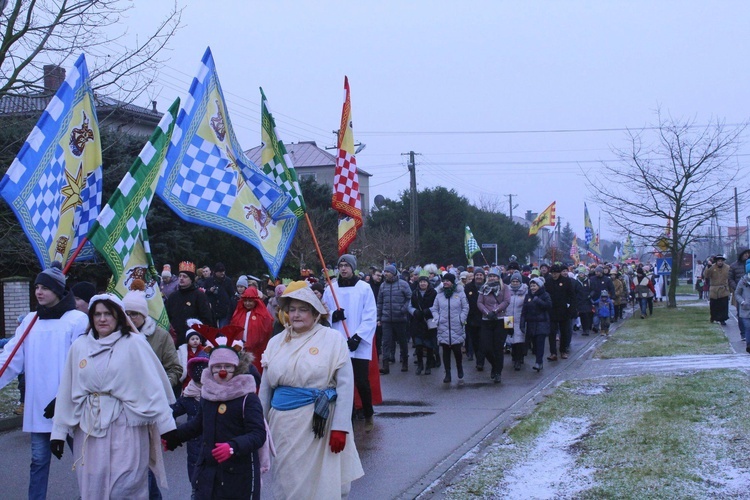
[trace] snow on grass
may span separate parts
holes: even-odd
[[[499,497],[510,499],[546,499],[569,498],[593,486],[593,475],[594,469],[577,465],[575,447],[582,437],[589,432],[590,422],[584,418],[566,418],[558,422],[554,422],[547,431],[536,440],[533,448],[523,461],[516,464],[506,474],[493,493]]]

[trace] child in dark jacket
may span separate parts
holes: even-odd
[[[525,333],[527,337],[532,337],[535,350],[536,362],[533,366],[533,369],[539,372],[543,369],[543,361],[546,343],[551,327],[549,312],[552,308],[552,301],[550,296],[544,287],[544,279],[540,277],[534,277],[529,284],[529,291],[524,301],[521,316],[521,328]]]
[[[241,341],[236,339],[242,335],[242,327],[226,326],[221,329],[196,324],[195,328],[207,341],[206,350],[209,354],[208,370],[203,370],[200,407],[196,417],[178,427],[174,435],[165,442],[165,447],[171,451],[184,442],[202,435],[203,444],[194,471],[193,487],[196,499],[231,498],[260,499],[260,468],[259,451],[266,441],[266,431],[261,404],[256,394],[256,381],[253,375],[247,374],[251,361],[251,354],[244,352]]]

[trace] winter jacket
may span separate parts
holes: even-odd
[[[525,343],[526,339],[525,333],[522,329],[522,325],[521,320],[523,307],[528,290],[528,286],[522,283],[517,291],[513,291],[509,285],[510,294],[509,301],[505,314],[507,316],[512,316],[514,319],[514,330],[512,339],[512,343],[517,344],[521,344]]]
[[[655,294],[653,284],[649,278],[644,275],[637,275],[634,281],[635,293],[635,299],[647,298],[652,298]]]
[[[600,295],[603,290],[607,290],[610,296],[610,297],[614,297],[615,293],[614,286],[611,279],[607,276],[603,276],[599,277],[595,275],[589,277],[590,286],[591,290],[591,300],[598,300]]]
[[[454,287],[454,291],[449,298],[445,296],[445,291],[442,290],[438,293],[434,303],[430,310],[431,314],[438,319],[438,330],[437,334],[439,344],[454,345],[463,343],[465,340],[465,331],[463,326],[468,315],[468,304],[465,294],[460,290]]]
[[[260,400],[254,392],[226,401],[212,401],[202,398],[198,415],[177,429],[178,438],[183,442],[201,435],[203,444],[196,466],[193,485],[196,491],[196,498],[202,499],[227,498],[260,499],[260,465],[258,451],[266,440],[266,432]],[[235,453],[226,461],[220,464],[212,457],[212,451],[217,443],[229,443]]]
[[[482,320],[486,321],[491,319],[496,320],[504,316],[507,307],[510,300],[510,287],[499,281],[499,286],[497,293],[491,292],[489,287],[485,283],[480,290],[477,305],[482,314]]]
[[[147,316],[144,324],[139,331],[145,335],[146,339],[158,358],[164,369],[172,386],[177,386],[182,379],[183,369],[179,359],[177,351],[171,337],[167,331],[157,325],[155,320]]]
[[[551,327],[550,323],[549,312],[552,308],[552,301],[547,291],[543,289],[539,289],[536,293],[528,292],[524,300],[521,318],[521,327],[524,331],[526,335],[531,337],[538,336],[548,336],[550,332]]]
[[[233,304],[236,288],[232,279],[227,276],[221,279],[214,276],[205,280],[204,285],[205,292],[211,306],[215,323],[229,318],[234,310]]]
[[[745,253],[750,253],[750,249],[746,248],[738,252],[738,256],[737,261],[731,264],[730,268],[729,279],[729,284],[732,291],[734,291],[742,278],[746,276],[746,265],[747,259],[741,259]]]
[[[424,312],[430,309],[434,304],[437,294],[430,284],[423,294],[419,289],[413,291],[410,301],[409,312],[414,320],[411,323],[411,331],[413,335],[422,338],[426,338],[429,332]]]
[[[381,284],[377,299],[377,317],[379,322],[400,323],[405,323],[408,319],[408,307],[412,295],[412,291],[407,282],[398,278],[393,281],[384,280]]]
[[[178,346],[186,342],[185,336],[188,329],[187,320],[193,318],[199,319],[203,323],[209,325],[213,325],[213,316],[210,305],[205,293],[198,289],[194,284],[186,288],[180,288],[171,294],[166,303],[166,309],[170,322],[176,333],[176,345]]]
[[[715,263],[704,271],[704,277],[710,281],[709,294],[709,299],[717,299],[727,297],[729,296],[731,291],[729,282],[730,270],[730,266],[725,264],[720,267]]]
[[[576,299],[576,309],[579,314],[593,313],[591,297],[591,288],[589,280],[587,276],[583,281],[577,278],[573,282],[573,286]]]
[[[603,318],[610,318],[614,316],[614,308],[612,300],[605,301],[600,299],[597,305],[597,313],[598,317]]]
[[[748,281],[748,276],[746,273],[739,281],[735,290],[735,296],[738,307],[740,318],[750,318],[750,281]]]
[[[546,279],[544,288],[549,294],[552,301],[552,309],[550,312],[550,319],[557,322],[564,321],[577,316],[576,301],[573,285],[570,278],[561,275],[557,280],[552,279],[551,272]]]
[[[473,326],[481,326],[482,314],[477,305],[479,294],[479,289],[481,285],[479,286],[473,281],[465,286],[464,290],[469,306],[469,311],[467,319],[467,324]]]
[[[615,278],[613,281],[615,291],[614,300],[614,305],[623,305],[627,303],[627,297],[626,284],[622,278]]]

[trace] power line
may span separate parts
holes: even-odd
[[[663,128],[658,126],[648,126],[644,127],[595,128],[581,129],[552,129],[530,130],[488,130],[466,131],[457,130],[451,131],[358,131],[358,135],[373,135],[377,136],[398,135],[499,135],[522,134],[543,134],[566,133],[591,133],[659,130]],[[685,128],[705,128],[711,125],[685,125]],[[732,127],[746,125],[741,123],[723,124],[725,126]]]

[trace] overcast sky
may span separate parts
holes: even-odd
[[[392,199],[409,186],[405,152],[417,151],[417,188],[448,186],[475,203],[495,201],[508,213],[508,194],[514,194],[514,215],[540,211],[556,199],[558,216],[583,237],[583,204],[588,195],[583,172],[613,158],[611,147],[627,145],[624,129],[653,125],[657,106],[677,118],[695,119],[700,125],[717,118],[734,125],[747,120],[750,53],[750,1],[540,1],[534,2],[378,1],[338,2],[189,0],[183,16],[183,28],[172,43],[168,61],[151,96],[164,111],[176,96],[184,97],[206,46],[212,49],[235,131],[245,150],[260,144],[258,86],[264,89],[285,142],[314,140],[321,147],[334,145],[341,114],[344,74],[350,79],[355,140],[368,145],[357,157],[359,166],[372,174],[369,199],[381,194]],[[166,12],[169,2],[137,0],[128,20],[132,34],[144,31]],[[602,207],[589,201],[589,210],[595,226],[601,212],[602,237],[618,237],[607,226]],[[743,146],[737,161],[747,164],[749,147]],[[726,224],[733,224],[733,214],[726,214]]]

